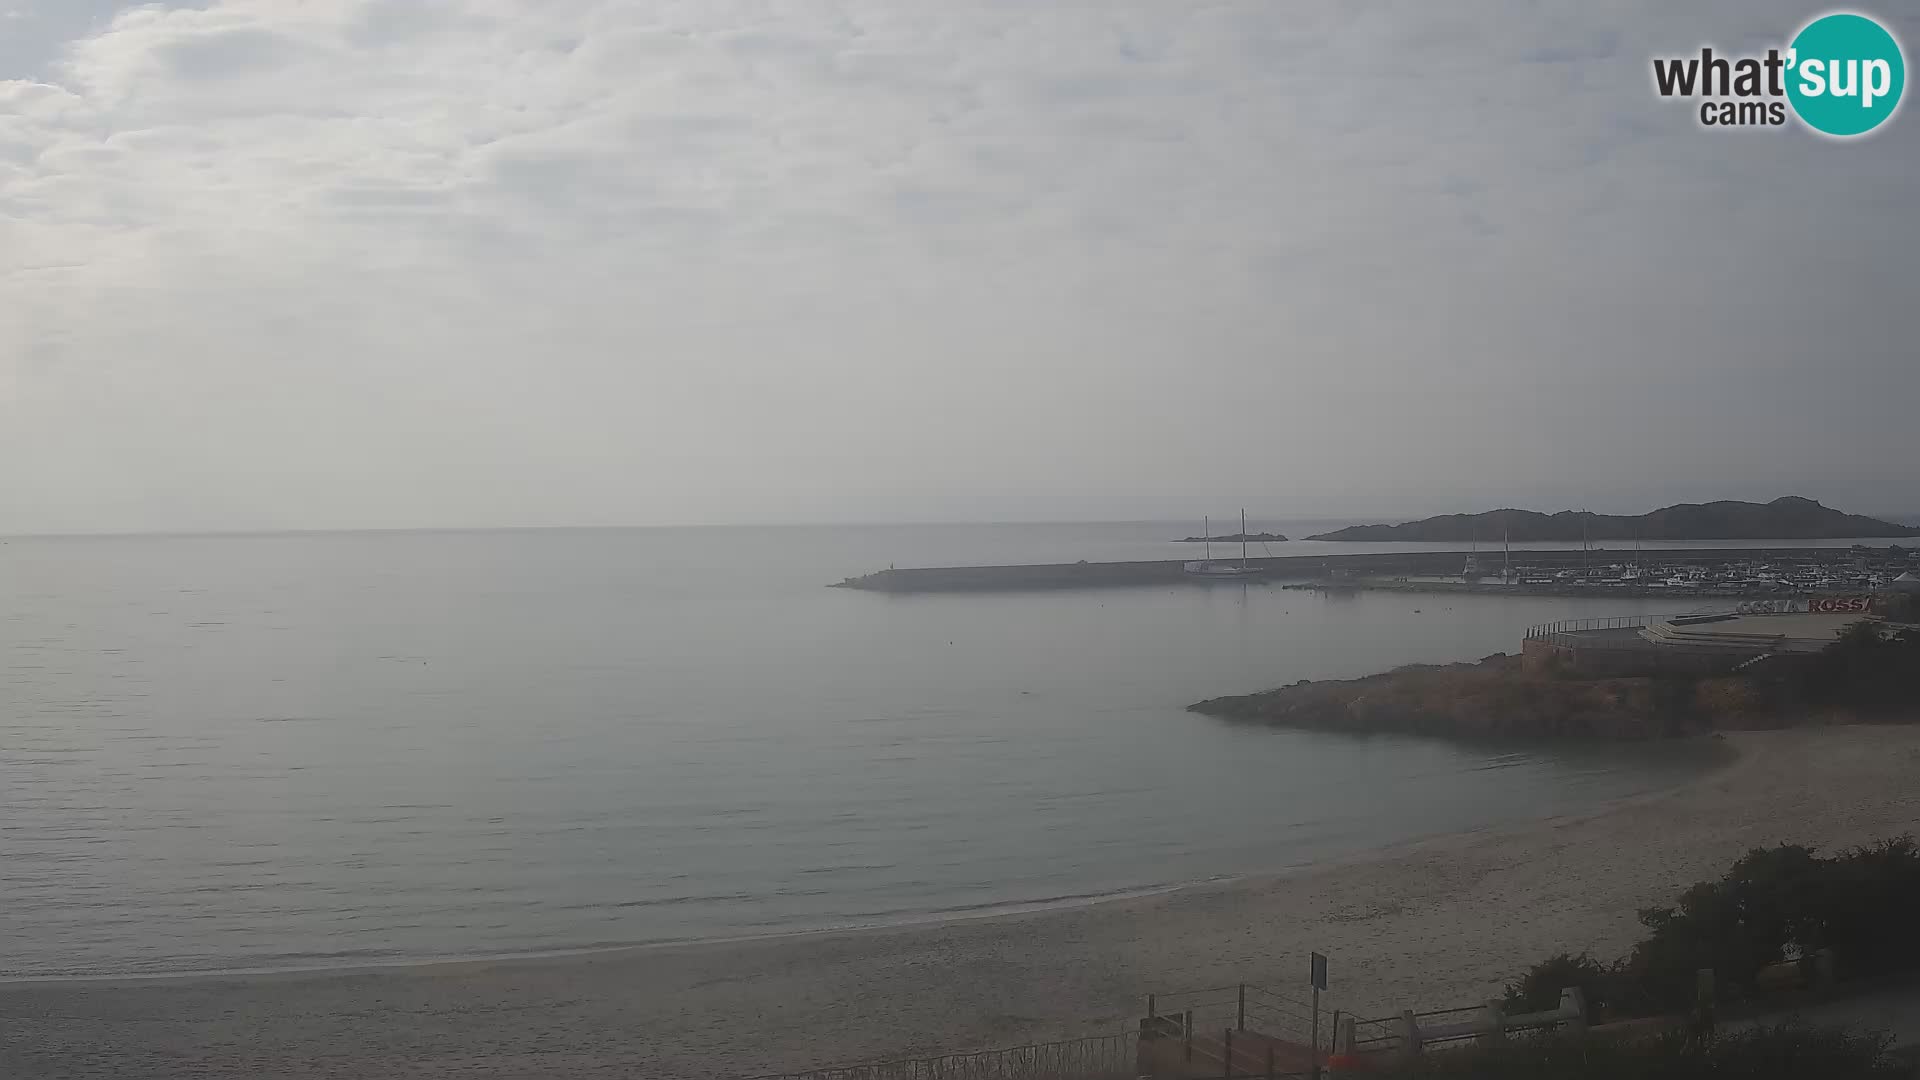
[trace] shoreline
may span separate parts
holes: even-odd
[[[1465,830],[1425,833],[1317,861],[1184,881],[1129,887],[1098,894],[994,903],[975,912],[933,911],[891,920],[694,938],[603,943],[512,952],[358,960],[341,963],[266,967],[214,968],[148,972],[0,975],[0,992],[35,986],[154,984],[199,980],[256,979],[434,971],[476,965],[497,965],[644,953],[668,950],[719,948],[831,936],[855,936],[896,931],[931,930],[956,924],[1049,915],[1108,905],[1152,900],[1189,891],[1277,883],[1302,876],[1387,858],[1436,842],[1558,822],[1582,821],[1647,801],[1664,798],[1741,766],[1751,757],[1715,732],[1665,740],[1666,745],[1714,749],[1717,759],[1678,783],[1610,798],[1567,814],[1512,819]],[[1389,732],[1332,732],[1358,738],[1448,739],[1444,737]]]
[[[676,949],[720,948],[746,944],[833,935],[857,935],[887,931],[935,928],[951,924],[1037,915],[1148,898],[1285,871],[1257,871],[1249,875],[1228,875],[1202,880],[1129,888],[1092,896],[1063,897],[996,904],[975,914],[936,911],[895,921],[799,928],[715,937],[622,942],[512,952],[433,957],[400,957],[326,965],[244,968],[215,968],[177,971],[0,976],[0,991],[42,985],[115,985],[131,983],[158,983],[207,979],[257,979],[412,971],[480,964],[495,965]],[[1387,847],[1340,858],[1364,858]]]
[[[1005,1045],[1122,1029],[1138,1017],[1145,993],[1242,981],[1297,986],[1310,949],[1333,958],[1327,1006],[1374,1014],[1478,1000],[1552,952],[1588,950],[1609,961],[1639,936],[1636,908],[1671,901],[1690,883],[1716,875],[1748,848],[1786,841],[1840,847],[1920,829],[1920,804],[1908,797],[1909,779],[1920,764],[1920,726],[1857,726],[1728,733],[1729,759],[1678,785],[1556,817],[1418,839],[1328,862],[1060,908],[719,942],[660,943],[563,954],[244,975],[209,974],[0,983],[0,1015],[11,1037],[0,1049],[0,1074],[117,1072],[162,1076],[328,1075],[517,1076],[530,1074],[724,1076]]]

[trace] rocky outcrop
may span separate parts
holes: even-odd
[[[1285,542],[1289,539],[1283,534],[1271,532],[1259,532],[1246,534],[1238,533],[1210,537],[1204,536],[1186,536],[1175,542],[1184,543],[1233,543],[1246,542],[1250,543]]]
[[[1190,711],[1235,720],[1317,730],[1359,733],[1400,733],[1463,738],[1562,738],[1636,740],[1681,736],[1751,723],[1766,711],[1762,701],[1743,680],[1727,678],[1585,678],[1525,673],[1518,657],[1500,654],[1469,664],[1405,667],[1388,673],[1350,680],[1301,682],[1266,692],[1212,699],[1189,706]]]

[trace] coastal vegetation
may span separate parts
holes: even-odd
[[[1580,986],[1596,1020],[1675,1014],[1695,1004],[1697,970],[1713,969],[1717,997],[1736,1004],[1757,997],[1763,970],[1793,960],[1809,961],[1824,949],[1831,954],[1834,973],[1840,979],[1869,978],[1920,969],[1920,925],[1912,916],[1920,907],[1920,849],[1910,835],[1821,857],[1801,845],[1753,849],[1718,880],[1694,884],[1673,905],[1643,909],[1638,918],[1648,933],[1625,956],[1607,964],[1587,955],[1557,955],[1540,962],[1506,987],[1505,1004],[1511,1012],[1553,1008],[1563,987]]]
[[[1260,693],[1214,698],[1189,706],[1192,711],[1234,720],[1349,733],[1396,733],[1476,739],[1563,738],[1631,740],[1688,736],[1718,730],[1869,719],[1897,720],[1920,716],[1920,629],[1887,630],[1879,623],[1861,622],[1819,653],[1782,664],[1764,663],[1735,674],[1598,677],[1547,667],[1529,670],[1520,657],[1500,653],[1474,663],[1411,666],[1359,679],[1300,682]]]
[[[1524,671],[1521,657],[1498,653],[1475,663],[1410,666],[1359,679],[1300,682],[1264,692],[1211,699],[1189,706],[1192,711],[1224,718],[1308,729],[1356,733],[1389,733],[1486,739],[1530,737],[1636,739],[1679,736],[1707,731],[1713,726],[1703,712],[1701,697],[1718,698],[1690,680],[1671,678],[1580,678]]]
[[[1609,1040],[1595,1037],[1524,1040],[1505,1045],[1426,1055],[1397,1069],[1369,1074],[1387,1080],[1738,1080],[1899,1080],[1914,1077],[1913,1069],[1889,1056],[1890,1040],[1881,1035],[1830,1028],[1781,1025],[1738,1032],[1702,1040],[1681,1032],[1665,1033],[1638,1040]]]
[[[1797,667],[1788,670],[1777,682],[1780,691],[1775,695],[1787,702],[1841,710],[1868,717],[1909,718],[1920,716],[1920,627],[1908,626],[1888,632],[1873,622],[1859,622],[1848,628],[1835,643]]]
[[[1447,514],[1395,525],[1359,525],[1309,537],[1313,540],[1340,541],[1494,542],[1506,539],[1512,542],[1651,541],[1734,539],[1781,540],[1920,536],[1920,529],[1827,508],[1815,500],[1790,496],[1763,503],[1720,501],[1702,504],[1675,504],[1638,516],[1606,515],[1570,510],[1550,514],[1520,509],[1502,509],[1476,514]]]

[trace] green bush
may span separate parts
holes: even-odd
[[[1596,1017],[1604,1013],[1614,995],[1616,971],[1584,953],[1577,956],[1562,953],[1540,963],[1506,988],[1503,1001],[1503,1011],[1508,1015],[1552,1010],[1558,1007],[1562,989],[1577,986],[1584,996],[1591,1016]]]
[[[1736,999],[1750,992],[1761,967],[1830,948],[1840,978],[1857,978],[1920,968],[1920,848],[1908,836],[1822,858],[1802,846],[1750,850],[1720,880],[1693,885],[1675,906],[1644,909],[1639,918],[1650,933],[1611,968],[1587,956],[1558,955],[1537,965],[1508,987],[1506,1001],[1510,1012],[1553,1008],[1562,987],[1579,985],[1597,1016],[1643,1016],[1687,1011],[1694,1003],[1697,970],[1711,967],[1721,996]]]
[[[1891,714],[1909,716],[1920,703],[1920,630],[1905,628],[1889,633],[1883,624],[1863,621],[1847,628],[1835,642],[1808,659],[1797,675],[1797,695],[1809,704],[1844,709],[1866,714]]]
[[[1785,846],[1750,851],[1718,882],[1696,884],[1682,895],[1678,908],[1652,908],[1640,911],[1640,920],[1652,933],[1636,945],[1624,963],[1620,1006],[1636,1016],[1684,1010],[1694,1001],[1697,969],[1713,968],[1717,983],[1735,994],[1752,984],[1758,968],[1785,960],[1789,948],[1809,950],[1819,947],[1821,918],[1816,903],[1822,866],[1807,847]]]
[[[1430,1053],[1398,1069],[1372,1074],[1390,1080],[1667,1080],[1897,1080],[1912,1077],[1911,1071],[1886,1057],[1890,1040],[1878,1034],[1856,1034],[1842,1029],[1784,1026],[1752,1029],[1702,1041],[1674,1032],[1631,1042],[1608,1041],[1597,1037],[1569,1037],[1518,1041],[1504,1046]]]
[[[1854,849],[1826,863],[1814,905],[1822,920],[1817,944],[1834,950],[1841,978],[1857,978],[1920,969],[1920,849],[1911,835]]]

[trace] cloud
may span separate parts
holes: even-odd
[[[1771,41],[1804,14],[1783,1],[1597,11],[1580,4],[1215,4],[700,0],[235,0],[80,10],[44,0],[31,19],[68,36],[0,77],[0,480],[36,494],[0,509],[0,528],[680,520],[768,502],[829,507],[936,486],[968,496],[1191,490],[1316,494],[1607,485],[1623,473],[1766,495],[1778,456],[1809,462],[1837,502],[1901,480],[1890,428],[1915,390],[1910,313],[1897,295],[1919,229],[1905,212],[1916,154],[1912,120],[1861,146],[1836,147],[1791,131],[1710,133],[1647,89],[1646,58],[1712,41]],[[1774,430],[1813,404],[1848,418],[1818,439]],[[1222,431],[1244,432],[1263,452],[1221,462]],[[159,520],[169,496],[221,520]],[[137,521],[107,495],[146,485]]]

